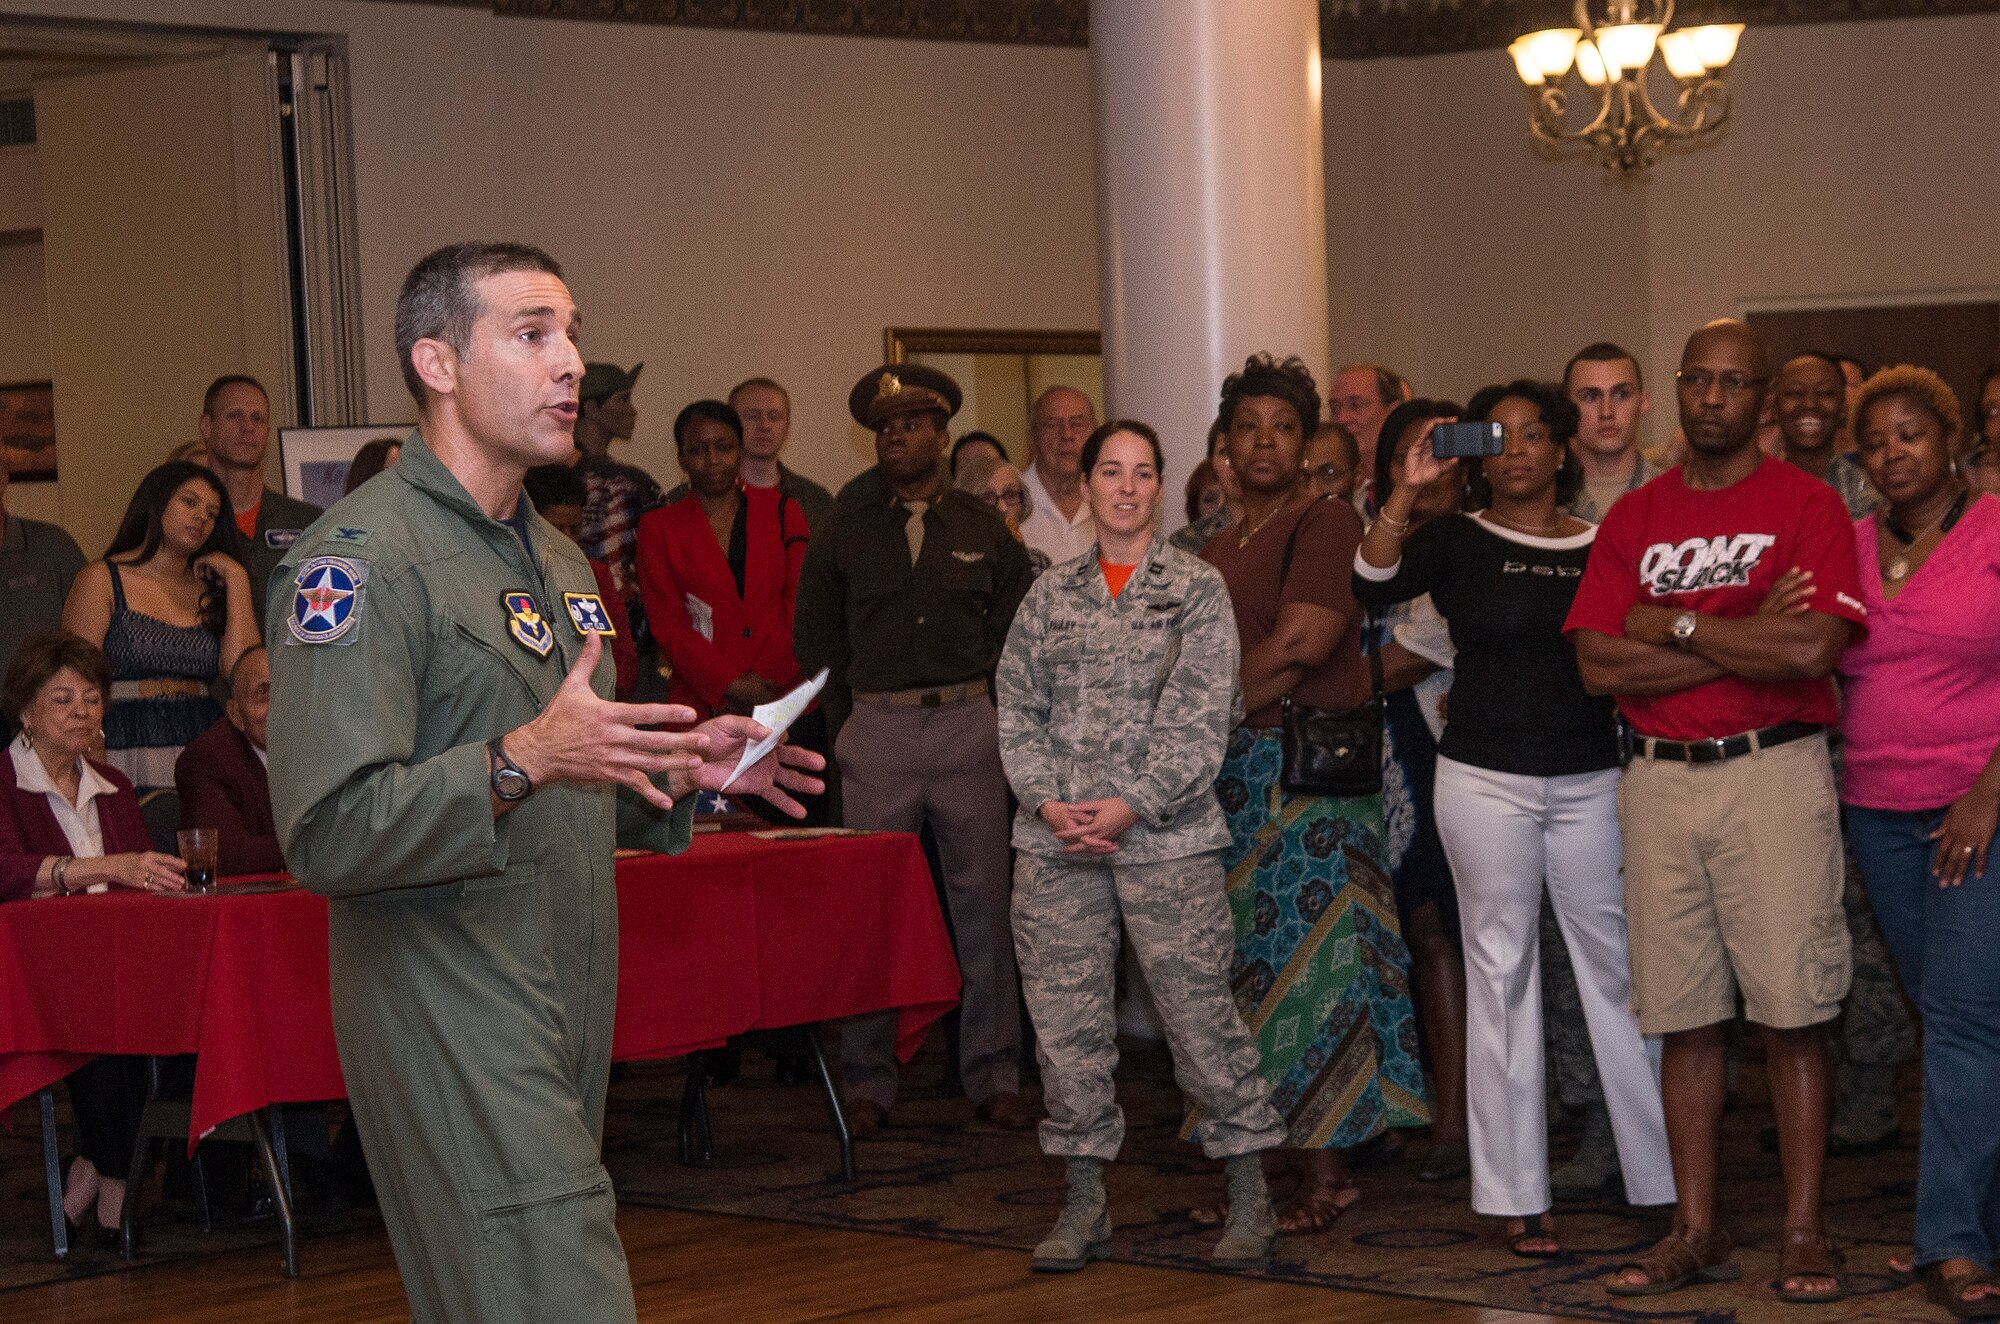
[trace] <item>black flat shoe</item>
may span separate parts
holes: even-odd
[[[121,1229],[114,1227],[106,1227],[100,1224],[95,1224],[92,1229],[95,1242],[99,1249],[115,1253],[122,1253],[123,1241]]]

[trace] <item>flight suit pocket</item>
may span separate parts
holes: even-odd
[[[496,874],[462,879],[456,886],[458,895],[462,896],[520,886],[534,881],[537,875],[537,867],[532,860],[510,865]]]
[[[478,1206],[483,1296],[491,1313],[480,1317],[487,1320],[631,1319],[629,1275],[614,1227],[615,1201],[609,1175],[601,1163],[490,1194]]]

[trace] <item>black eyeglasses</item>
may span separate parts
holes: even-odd
[[[1769,379],[1735,371],[1726,371],[1719,373],[1697,368],[1676,370],[1675,379],[1682,386],[1698,394],[1705,394],[1711,387],[1719,382],[1725,393],[1733,395],[1761,389]]]

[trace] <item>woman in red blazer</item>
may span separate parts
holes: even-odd
[[[691,489],[680,501],[645,514],[639,525],[637,555],[641,595],[664,661],[671,668],[668,701],[693,706],[703,718],[721,712],[742,713],[791,689],[800,678],[792,649],[791,619],[809,530],[801,506],[775,488],[753,488],[740,483],[741,425],[734,411],[721,401],[703,400],[687,406],[675,421],[676,448]]]
[[[184,867],[179,859],[153,850],[132,784],[116,769],[85,757],[100,738],[110,669],[100,649],[73,635],[54,633],[32,636],[19,647],[0,682],[0,710],[22,729],[0,759],[0,901],[63,896],[115,887],[161,892],[185,891]],[[115,1240],[146,1086],[143,1058],[105,1055],[68,1077],[80,1151],[70,1166],[64,1192],[65,1215],[75,1224],[94,1203],[100,1244]]]

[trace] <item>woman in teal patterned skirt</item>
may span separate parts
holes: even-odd
[[[1221,412],[1230,462],[1242,487],[1244,515],[1201,551],[1228,582],[1242,648],[1246,721],[1233,732],[1216,790],[1233,836],[1224,860],[1238,948],[1231,976],[1239,1007],[1258,1042],[1274,1102],[1287,1123],[1287,1147],[1307,1151],[1306,1180],[1278,1223],[1283,1232],[1317,1231],[1333,1223],[1360,1195],[1348,1176],[1344,1151],[1393,1127],[1422,1126],[1430,1120],[1417,1046],[1405,947],[1384,859],[1381,797],[1333,798],[1285,794],[1280,784],[1282,700],[1333,711],[1355,707],[1368,699],[1371,686],[1359,647],[1364,621],[1346,573],[1363,532],[1352,506],[1337,499],[1313,500],[1300,465],[1304,445],[1319,427],[1320,398],[1310,374],[1295,358],[1279,364],[1260,354],[1224,383]]]

